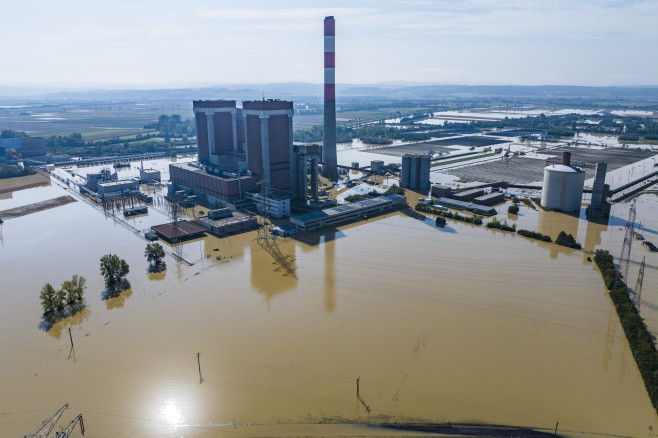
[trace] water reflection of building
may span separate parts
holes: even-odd
[[[335,246],[336,230],[333,229],[324,231],[322,238],[325,249],[325,279],[324,302],[325,310],[329,313],[334,311],[336,302],[335,279]]]
[[[607,224],[600,223],[589,221],[587,223],[587,227],[584,246],[584,249],[586,253],[594,251],[601,243],[601,234],[606,231],[608,228]]]
[[[276,262],[272,256],[255,241],[252,241],[250,248],[251,272],[251,283],[252,287],[265,296],[269,308],[272,298],[297,287],[297,279],[293,276],[286,273]],[[291,245],[279,245],[284,256],[288,257],[294,268],[295,244]]]
[[[577,240],[579,221],[579,216],[575,214],[570,214],[558,212],[554,212],[546,211],[540,208],[538,218],[537,231],[542,234],[550,236],[553,241],[555,241],[561,231],[571,235]],[[554,259],[563,248],[557,245],[550,245],[550,257]]]
[[[335,309],[336,301],[335,278],[335,239],[339,236],[340,232],[332,228],[320,231],[308,232],[296,235],[295,239],[303,243],[300,247],[305,251],[318,250],[322,244],[324,246],[325,254],[324,301],[325,312],[332,313]]]

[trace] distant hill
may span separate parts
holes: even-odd
[[[538,86],[492,85],[415,85],[403,82],[367,85],[359,84],[337,84],[337,99],[356,98],[425,99],[449,98],[498,97],[548,99],[572,99],[576,98],[611,100],[619,99],[630,100],[658,101],[658,86],[628,87],[599,87],[554,85]],[[121,89],[61,90],[32,87],[16,87],[0,86],[0,98],[7,100],[78,100],[185,100],[208,99],[235,99],[242,100],[268,98],[321,100],[323,95],[323,85],[310,83],[271,83],[269,84],[248,84],[224,85],[213,87],[158,89]]]

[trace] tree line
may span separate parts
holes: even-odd
[[[69,316],[84,307],[83,303],[87,280],[84,276],[73,275],[72,279],[63,282],[58,290],[51,283],[47,283],[42,287],[39,295],[44,317],[48,322],[54,322],[58,319]],[[130,267],[126,261],[115,254],[107,254],[100,258],[100,272],[104,279],[107,297],[114,297],[131,286],[125,277],[130,271]],[[158,243],[149,243],[146,247],[144,254],[149,264],[149,272],[160,272],[165,269],[166,265],[163,260],[165,255],[164,248]]]

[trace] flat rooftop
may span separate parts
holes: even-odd
[[[333,207],[318,211],[294,215],[295,219],[300,221],[307,222],[320,219],[338,216],[346,214],[367,208],[379,205],[385,205],[404,197],[400,195],[396,195],[384,195],[374,198]]]
[[[252,220],[253,217],[244,213],[237,211],[232,211],[232,216],[227,217],[218,219],[212,219],[208,217],[202,217],[197,219],[197,222],[202,222],[219,227],[228,225],[237,224],[247,221]]]
[[[525,184],[543,181],[544,169],[546,165],[545,159],[540,159],[520,157],[516,157],[508,160],[499,160],[453,169],[443,170],[442,173],[458,176],[461,182],[476,182],[490,183],[503,180],[513,184]],[[559,148],[546,151],[541,150],[536,152],[546,155],[560,156],[562,152],[567,151],[572,153],[571,162],[582,161],[593,165],[599,162],[606,162],[608,172],[650,157],[656,155],[655,151],[644,151],[619,148],[594,149],[578,148]],[[584,168],[586,175],[586,179],[595,177],[595,166]]]
[[[181,220],[177,222],[177,230],[174,222],[158,225],[150,228],[165,240],[171,241],[175,239],[187,239],[204,234],[206,230],[200,226],[186,220]]]

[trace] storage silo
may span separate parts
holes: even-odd
[[[545,167],[541,201],[541,206],[548,209],[554,209],[566,212],[578,211],[580,209],[585,178],[585,171],[579,168],[566,164],[556,164]]]

